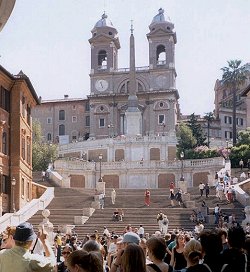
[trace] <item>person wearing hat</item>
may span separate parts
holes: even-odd
[[[111,267],[110,272],[115,272],[119,271],[121,263],[122,255],[126,246],[130,244],[134,244],[139,245],[140,241],[140,236],[133,232],[128,232],[124,234],[122,242],[123,244],[123,248],[117,252],[117,254],[116,258],[112,264]]]
[[[54,271],[55,261],[55,257],[52,249],[47,240],[47,234],[43,230],[39,232],[38,237],[42,243],[44,248],[45,256],[42,256],[37,254],[33,254],[29,251],[33,241],[37,237],[31,224],[26,222],[20,224],[16,227],[16,231],[13,237],[15,244],[14,248],[4,250],[4,251],[0,256],[0,272],[15,271],[21,272],[32,271],[50,272]]]

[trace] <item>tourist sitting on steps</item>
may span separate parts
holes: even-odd
[[[120,217],[118,209],[116,209],[113,214],[112,216],[112,220],[115,221],[120,221]]]

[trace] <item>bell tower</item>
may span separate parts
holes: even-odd
[[[175,60],[174,61],[176,38],[176,34],[174,31],[174,25],[169,18],[165,19],[164,11],[161,7],[149,26],[150,31],[147,35],[148,40],[149,44],[149,65],[151,69],[161,68],[174,68],[174,64]]]
[[[107,71],[108,72],[112,71],[118,67],[118,49],[120,48],[120,44],[119,39],[117,35],[118,34],[117,30],[113,26],[112,21],[108,20],[108,16],[104,13],[99,21],[95,25],[92,31],[92,36],[89,40],[91,47],[91,74]]]

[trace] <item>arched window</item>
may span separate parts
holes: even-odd
[[[65,111],[64,110],[60,110],[59,113],[59,120],[65,120]]]
[[[65,127],[62,123],[60,126],[59,124],[59,135],[65,135]]]
[[[99,50],[98,57],[98,67],[101,69],[107,69],[107,52],[105,50],[101,50],[100,52]]]
[[[7,155],[7,149],[8,151],[7,146],[7,133],[5,132],[3,132],[2,137],[2,153],[6,155]]]
[[[166,64],[166,50],[164,45],[158,45],[157,48],[156,52],[157,56],[156,55],[157,63],[158,65],[162,65]]]
[[[47,141],[51,141],[52,139],[51,133],[48,133],[47,136]]]

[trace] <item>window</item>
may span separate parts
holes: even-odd
[[[77,122],[77,116],[72,116],[72,122],[75,123]]]
[[[8,177],[4,175],[2,177],[2,185],[1,190],[2,188],[2,193],[7,194],[8,192]]]
[[[4,88],[1,85],[0,94],[0,107],[8,112],[10,111],[10,95],[9,91],[8,91]]]
[[[59,135],[65,135],[65,127],[62,123],[60,126],[59,124]]]
[[[232,132],[230,131],[225,131],[225,138],[228,139],[232,139]]]
[[[31,198],[30,197],[30,186],[31,188],[30,184],[31,186],[30,182],[27,182],[27,188],[26,192],[27,200],[28,202]]]
[[[243,118],[237,118],[236,122],[237,120],[237,125],[239,126],[243,126]]]
[[[8,154],[7,138],[7,133],[5,132],[3,132],[2,137],[2,153],[6,155]]]
[[[52,124],[52,117],[48,117],[47,120],[47,124]]]
[[[48,133],[47,136],[47,141],[51,142],[50,141],[52,140],[52,136],[51,133]]]
[[[65,120],[65,111],[64,110],[60,110],[59,113],[59,120]]]
[[[98,57],[98,65],[99,69],[107,69],[107,52],[105,50],[101,50],[100,52],[99,50]]]
[[[24,161],[25,159],[25,139],[23,136],[21,139],[21,156]]]
[[[100,118],[99,121],[99,126],[100,128],[105,126],[105,119],[104,118]]]
[[[27,137],[27,163],[30,164],[31,164],[31,146],[30,139],[31,138]]]
[[[162,124],[165,123],[165,115],[161,114],[158,116],[158,124]]]
[[[76,110],[76,105],[73,105],[72,108],[74,110]]]
[[[22,115],[25,119],[25,98],[26,97],[22,96]]]
[[[31,109],[29,105],[27,105],[27,122],[30,126],[31,120]]]
[[[162,65],[166,64],[166,53],[165,46],[163,45],[159,45],[157,46],[156,55],[157,63],[158,65]]]
[[[86,126],[89,127],[90,125],[90,116],[86,116],[85,119]]]
[[[90,111],[90,107],[89,102],[86,102],[85,107],[85,111]]]
[[[227,124],[232,124],[232,117],[230,116],[224,116],[224,123]]]
[[[21,196],[24,197],[25,187],[25,181],[23,177],[21,180]]]

